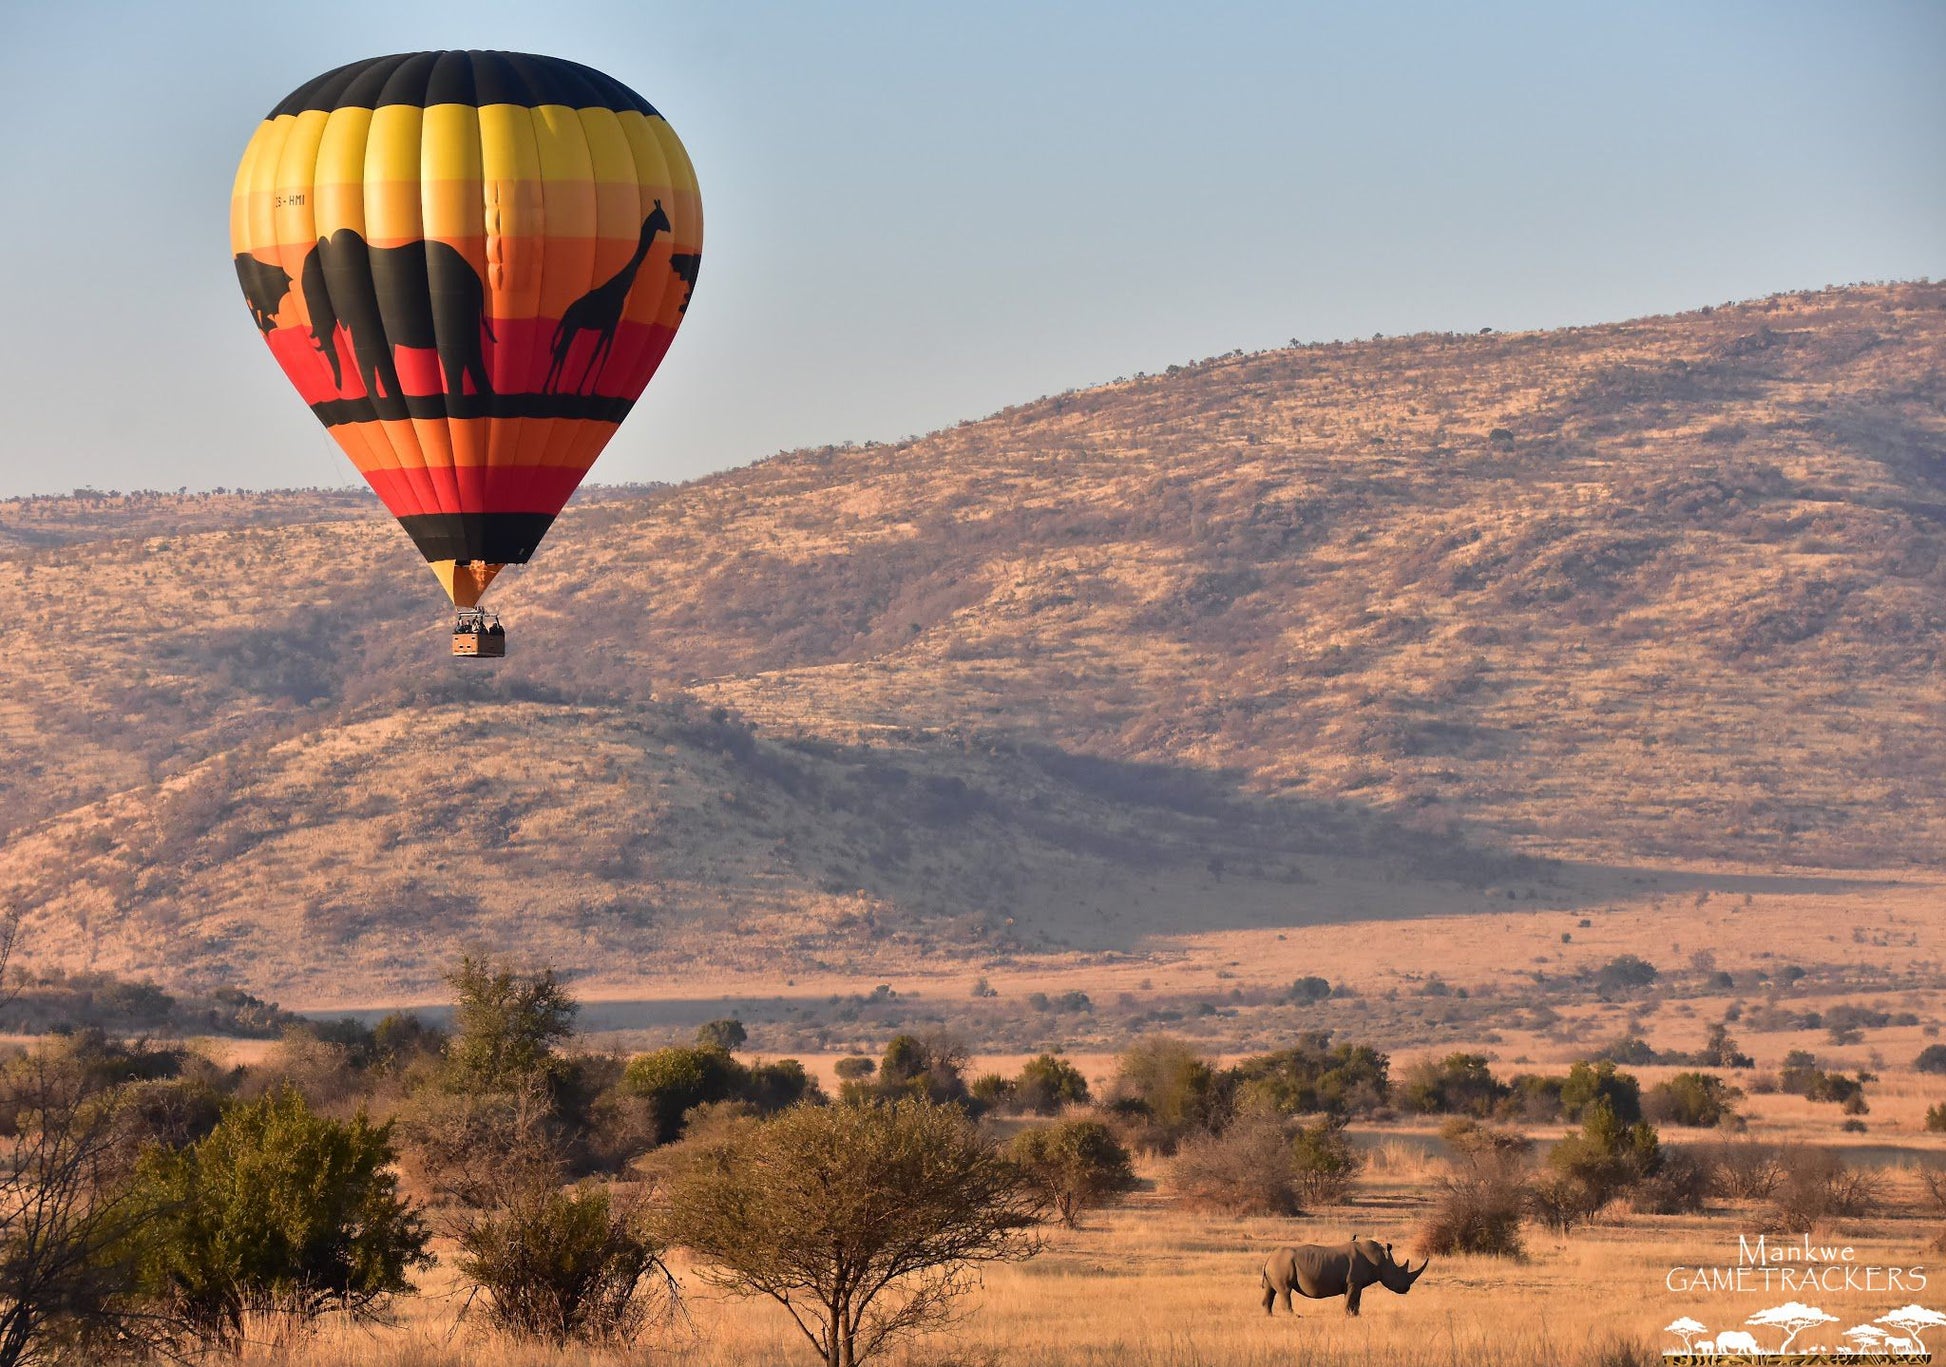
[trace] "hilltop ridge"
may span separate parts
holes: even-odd
[[[682,486],[592,493],[493,595],[511,627],[510,659],[489,668],[446,659],[436,590],[405,540],[362,493],[104,496],[0,503],[0,731],[13,762],[0,778],[0,894],[28,903],[38,952],[71,964],[311,994],[412,991],[458,943],[523,944],[589,970],[704,973],[785,961],[834,972],[1023,955],[1129,953],[1171,928],[1356,913],[1362,887],[1413,884],[1453,901],[1544,886],[1572,902],[1580,873],[1666,863],[1745,869],[1931,870],[1946,830],[1940,549],[1946,514],[1946,286],[1908,284],[1801,293],[1676,316],[1550,332],[1392,338],[1231,356],[1025,404],[899,445],[797,451]]]

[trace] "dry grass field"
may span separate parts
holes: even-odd
[[[457,955],[479,949],[564,971],[590,1047],[638,1051],[735,1014],[757,1055],[800,1057],[833,1088],[835,1062],[905,1032],[957,1034],[975,1050],[969,1075],[1059,1049],[1100,1084],[1131,1039],[1164,1032],[1228,1061],[1321,1029],[1412,1062],[1474,1051],[1500,1074],[1555,1070],[1620,1042],[1691,1052],[1722,1022],[1757,1066],[1732,1074],[1753,1136],[1824,1146],[1890,1174],[1887,1214],[1833,1230],[1870,1262],[1909,1267],[1936,1255],[1916,1168],[1946,1160],[1924,1117],[1946,1088],[1911,1065],[1946,1023],[1946,285],[1833,289],[1557,333],[1416,336],[1226,356],[1032,402],[899,445],[800,450],[680,487],[593,491],[567,511],[539,558],[495,586],[512,653],[497,666],[448,659],[437,588],[364,494],[94,495],[0,502],[0,905],[26,917],[17,968],[147,977],[179,990],[232,984],[321,1015],[438,1006]],[[959,1329],[891,1358],[904,1367],[1624,1364],[1675,1344],[1659,1328],[1680,1313],[1728,1328],[1771,1299],[1669,1292],[1671,1264],[1732,1262],[1758,1211],[1607,1217],[1563,1240],[1529,1230],[1526,1260],[1441,1259],[1409,1298],[1374,1292],[1356,1323],[1326,1304],[1266,1320],[1254,1270],[1274,1244],[1363,1232],[1409,1242],[1438,1176],[1436,1125],[1410,1116],[1356,1132],[1373,1157],[1350,1203],[1289,1222],[1196,1216],[1154,1183],[1021,1264],[992,1270]],[[246,1354],[295,1367],[745,1366],[804,1359],[780,1314],[691,1289],[685,1317],[626,1354],[528,1348],[474,1338],[443,1268],[391,1327]],[[1851,1130],[1836,1104],[1759,1088],[1794,1050],[1874,1080]],[[1654,965],[1655,983],[1611,990],[1600,974],[1621,955]],[[226,1063],[273,1058],[271,1041],[206,1041]],[[1866,1319],[1898,1301],[1833,1293],[1825,1308]],[[1649,1085],[1682,1067],[1629,1065]]]
[[[887,1357],[901,1367],[1114,1367],[1270,1367],[1295,1361],[1337,1367],[1539,1367],[1641,1363],[1678,1342],[1660,1328],[1685,1313],[1726,1329],[1784,1295],[1687,1294],[1667,1288],[1672,1266],[1735,1264],[1738,1237],[1759,1232],[1751,1213],[1732,1211],[1685,1217],[1627,1217],[1560,1239],[1531,1234],[1525,1259],[1441,1258],[1407,1297],[1369,1292],[1360,1319],[1346,1319],[1338,1302],[1297,1302],[1298,1317],[1262,1314],[1258,1270],[1266,1253],[1281,1243],[1341,1240],[1354,1232],[1408,1245],[1433,1167],[1415,1146],[1394,1140],[1381,1146],[1354,1203],[1293,1221],[1185,1215],[1152,1191],[1088,1217],[1079,1230],[1053,1232],[1038,1258],[989,1271],[959,1326]],[[333,1329],[285,1356],[259,1349],[253,1357],[303,1367],[615,1367],[654,1360],[689,1367],[741,1367],[815,1360],[782,1313],[769,1303],[731,1300],[690,1283],[683,1320],[663,1327],[630,1353],[551,1349],[486,1339],[453,1322],[459,1299],[437,1272],[391,1330]],[[1863,1265],[1909,1267],[1927,1262],[1933,1226],[1906,1218],[1835,1231]],[[1844,1326],[1893,1308],[1885,1296],[1842,1292],[1817,1298]]]

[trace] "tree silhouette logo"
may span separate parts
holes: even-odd
[[[1833,1335],[1828,1327],[1840,1323],[1840,1317],[1803,1302],[1791,1301],[1753,1313],[1743,1321],[1744,1327],[1725,1328],[1711,1335],[1708,1325],[1686,1314],[1665,1325],[1663,1331],[1680,1339],[1683,1347],[1664,1350],[1663,1358],[1673,1363],[1714,1363],[1739,1364],[1774,1363],[1923,1364],[1933,1361],[1924,1334],[1946,1327],[1946,1315],[1916,1304],[1899,1307]],[[1782,1331],[1782,1339],[1771,1346],[1750,1330]]]

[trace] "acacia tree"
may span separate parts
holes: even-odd
[[[1946,1315],[1912,1303],[1876,1318],[1878,1323],[1891,1325],[1913,1339],[1924,1351],[1926,1346],[1918,1330],[1946,1326]]]
[[[1693,1351],[1691,1347],[1692,1340],[1698,1335],[1706,1332],[1706,1326],[1693,1318],[1684,1315],[1665,1327],[1664,1332],[1678,1336],[1683,1340],[1685,1352]]]
[[[1788,1352],[1797,1335],[1806,1328],[1838,1321],[1838,1317],[1802,1303],[1794,1301],[1756,1313],[1745,1320],[1745,1324],[1783,1328],[1788,1332],[1777,1352]]]
[[[898,1340],[943,1327],[954,1319],[957,1300],[973,1286],[978,1265],[1030,1257],[1039,1247],[1033,1230],[1045,1209],[1033,1187],[956,1108],[916,1099],[881,1105],[798,1106],[762,1124],[738,1127],[688,1156],[676,1169],[665,1214],[667,1237],[696,1254],[704,1281],[737,1295],[769,1297],[781,1304],[827,1367],[855,1367]]]
[[[1007,1155],[1041,1191],[1065,1226],[1074,1227],[1083,1208],[1098,1205],[1133,1189],[1137,1185],[1129,1154],[1106,1123],[1086,1118],[1023,1131],[1007,1146]]]

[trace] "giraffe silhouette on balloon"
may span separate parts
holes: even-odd
[[[671,232],[671,225],[660,200],[654,201],[654,209],[643,222],[635,252],[615,275],[572,302],[562,315],[551,340],[552,361],[542,392],[555,393],[574,339],[583,331],[597,333],[597,343],[573,391],[578,396],[592,383],[598,383],[613,344],[629,292],[658,232]]]

